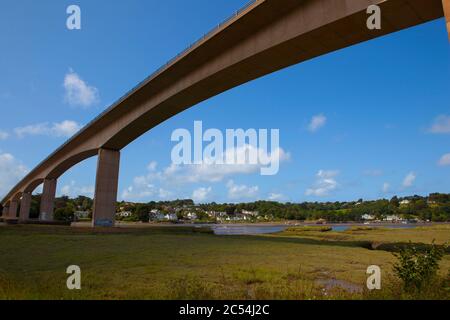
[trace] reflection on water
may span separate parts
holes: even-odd
[[[211,227],[216,235],[249,235],[268,234],[281,232],[290,226],[279,225],[277,226],[253,226],[245,225],[247,226],[239,225],[218,225]],[[384,228],[399,229],[405,229],[414,228],[417,226],[409,224],[410,225],[383,225],[377,226],[365,225],[364,227]],[[340,232],[345,232],[356,225],[331,225],[333,231]]]

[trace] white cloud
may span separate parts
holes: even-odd
[[[80,76],[71,69],[65,76],[64,82],[65,94],[65,101],[73,106],[79,106],[87,108],[93,105],[99,101],[99,96],[97,88],[89,85],[79,77]]]
[[[281,201],[286,199],[285,195],[278,193],[270,193],[268,197],[268,200],[273,201]]]
[[[308,130],[311,132],[316,132],[324,126],[326,126],[325,125],[327,121],[327,117],[322,114],[320,114],[313,117],[312,118],[308,126]]]
[[[155,161],[151,161],[153,162],[150,162],[147,168],[150,171],[155,171],[157,167],[158,163]]]
[[[76,182],[71,180],[70,184],[64,185],[61,189],[60,194],[63,195],[68,196],[72,198],[76,197],[81,196],[93,197],[95,192],[95,187],[93,186],[77,186]]]
[[[140,199],[154,196],[155,192],[153,189],[149,190],[135,190],[135,187],[131,186],[127,187],[122,193],[122,199],[131,201],[132,200],[136,200]]]
[[[382,192],[385,193],[389,193],[391,188],[391,187],[389,183],[384,183],[382,188]]]
[[[173,193],[170,191],[166,190],[162,188],[159,188],[158,191],[158,197],[161,199],[168,199],[173,196]]]
[[[408,188],[412,187],[417,177],[417,176],[414,172],[411,172],[404,178],[403,183],[403,187]]]
[[[12,155],[8,153],[0,153],[0,197],[6,195],[14,185],[28,173],[28,169],[22,164]]]
[[[14,130],[16,134],[19,138],[22,138],[27,135],[39,135],[48,134],[49,130],[49,127],[47,123],[40,123],[42,124],[27,125],[29,126],[19,127],[14,129]]]
[[[316,181],[313,187],[307,189],[305,194],[308,196],[315,196],[319,197],[328,196],[332,191],[336,190],[339,185],[335,178],[335,177],[339,175],[339,171],[333,170],[328,171],[324,170],[320,170],[316,176]]]
[[[55,136],[60,137],[71,137],[81,129],[81,124],[80,126],[77,122],[66,120],[60,123],[54,123],[52,128],[51,129],[52,132]]]
[[[434,122],[429,130],[431,133],[438,134],[446,134],[450,133],[450,116],[446,115],[439,115],[434,121]]]
[[[262,164],[209,164],[207,159],[203,164],[183,165],[178,165],[172,164],[168,167],[160,171],[155,171],[156,165],[151,165],[148,169],[150,171],[146,177],[148,183],[158,181],[173,185],[180,185],[184,184],[205,182],[212,183],[221,182],[226,178],[234,175],[245,174],[252,174],[260,171]],[[279,148],[273,155],[265,153],[262,149],[258,149],[257,151],[263,159],[272,159],[277,153],[280,158],[280,162],[286,161],[290,159],[290,154]],[[245,145],[237,150],[236,154],[238,159],[245,159],[246,152],[253,147],[249,145]]]
[[[71,194],[71,187],[70,185],[66,185],[62,187],[61,190],[61,195],[66,196],[70,196]]]
[[[212,191],[212,187],[204,188],[206,187],[201,187],[193,191],[192,198],[196,203],[201,203],[208,199],[208,198]]]
[[[146,181],[146,177],[136,177],[134,180],[133,185],[125,189],[122,193],[122,199],[130,201],[135,200],[140,200],[148,198],[158,198],[164,200],[169,198],[173,196],[173,194],[171,191],[161,188],[159,188],[152,184],[148,184]]]
[[[5,140],[9,137],[9,133],[8,133],[4,131],[0,130],[0,140]]]
[[[450,166],[450,153],[448,153],[444,155],[440,158],[439,163],[440,166]]]
[[[74,121],[66,120],[59,123],[54,123],[50,125],[49,123],[42,123],[30,125],[22,127],[15,128],[14,130],[16,134],[19,138],[23,138],[28,135],[34,136],[35,135],[44,135],[56,137],[63,137],[68,138],[72,136],[81,129],[82,126]]]
[[[158,165],[157,162],[150,162],[147,168],[147,173],[141,176],[135,177],[132,184],[122,192],[122,198],[126,200],[139,199],[143,199],[153,197],[169,197],[173,195],[173,192],[169,192],[165,189],[174,190],[185,185],[199,183],[216,183],[224,181],[226,178],[237,175],[258,173],[263,165],[259,164],[254,165],[246,164],[209,164],[208,159],[206,159],[203,164],[191,165],[178,165],[172,164],[165,168],[157,170]],[[257,149],[258,154],[265,162],[272,159],[278,154],[281,162],[290,160],[290,154],[279,148],[270,155],[261,149]],[[236,151],[237,159],[244,159],[247,153],[252,146],[245,145]],[[159,191],[160,184],[164,188]],[[225,155],[230,151],[226,150]]]
[[[257,196],[259,191],[259,187],[257,186],[236,185],[233,180],[230,180],[227,184],[226,186],[228,190],[228,197],[233,200],[251,199],[255,199]]]

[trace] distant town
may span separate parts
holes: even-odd
[[[161,223],[252,223],[275,222],[294,220],[299,221],[309,221],[318,223],[337,222],[372,222],[406,223],[427,222],[450,222],[450,194],[433,193],[425,197],[417,195],[406,197],[365,201],[361,199],[349,202],[323,202],[283,203],[268,201],[258,201],[249,203],[227,204],[210,203],[202,204],[196,204],[191,199],[142,203],[124,202],[117,202],[116,220],[126,222]],[[55,204],[54,219],[60,221],[89,221],[92,215],[93,201],[90,197],[81,196],[72,199],[66,196],[56,198]],[[33,195],[30,218],[37,219],[39,214],[40,195]]]

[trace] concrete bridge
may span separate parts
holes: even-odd
[[[52,221],[57,179],[71,167],[88,158],[98,155],[93,215],[93,226],[113,226],[118,185],[120,150],[146,132],[167,119],[200,102],[239,85],[292,65],[350,46],[445,16],[450,31],[450,0],[255,0],[150,76],[95,119],[43,161],[11,190],[2,201],[4,219],[18,219],[23,222],[29,219],[31,196],[34,189],[43,183],[43,191],[40,210],[40,220]],[[367,25],[369,5],[379,5],[382,13],[382,30],[368,30]]]

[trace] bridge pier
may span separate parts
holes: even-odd
[[[40,220],[45,221],[52,221],[53,219],[54,202],[55,198],[57,181],[56,179],[44,179],[43,192],[41,199],[40,212]]]
[[[8,218],[13,219],[17,218],[18,201],[13,200],[13,201],[10,202],[9,213]]]
[[[31,204],[31,193],[23,193],[20,206],[19,221],[23,222],[29,219],[30,208]]]
[[[93,227],[110,227],[114,226],[115,220],[117,195],[119,171],[120,159],[120,151],[104,149],[100,149],[98,153],[98,158],[96,178],[94,202],[92,223]]]
[[[14,200],[10,202],[9,213],[8,218],[13,219],[17,218],[18,201]]]
[[[450,39],[450,0],[443,0],[443,6],[446,23],[449,36],[449,41]]]
[[[9,215],[9,205],[7,205],[3,207],[2,216],[3,219],[7,219]]]

